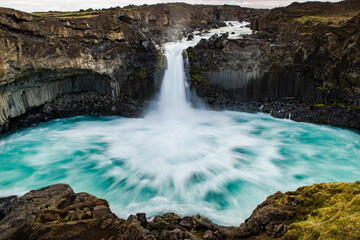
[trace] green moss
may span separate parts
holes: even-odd
[[[278,198],[280,199],[277,199],[271,203],[272,208],[273,207],[276,207],[282,204],[283,198]]]
[[[360,182],[352,183],[342,183],[316,184],[299,188],[294,193],[298,203],[295,210],[295,216],[294,221],[289,227],[289,231],[285,234],[284,239],[288,240],[293,239],[357,239],[360,235]]]
[[[324,104],[319,104],[315,103],[313,104],[317,107],[326,107],[326,105]]]
[[[190,74],[191,78],[195,80],[196,81],[201,82],[202,80],[201,76],[198,74]]]
[[[336,102],[331,104],[330,103],[329,107],[337,107],[346,108],[347,107],[346,104],[342,103],[338,103]]]
[[[42,221],[42,216],[40,214],[36,219],[35,221],[41,223]]]
[[[189,60],[192,60],[194,57],[194,52],[192,47],[186,49],[188,56]]]
[[[341,23],[349,20],[354,16],[357,14],[348,14],[345,16],[340,15],[334,16],[304,16],[293,19],[292,21],[304,24],[308,24],[312,26],[315,26],[321,23],[324,24],[332,23],[331,24],[331,25],[336,27],[341,25]]]
[[[304,24],[305,23],[309,23],[313,26],[315,26],[321,22],[321,21],[318,17],[312,16],[301,16],[303,17],[296,18],[292,21],[295,22],[299,22]]]
[[[157,51],[157,56],[158,60],[157,67],[157,71],[162,71],[164,68],[165,60],[164,56],[161,51]]]
[[[192,228],[196,230],[195,231],[191,233],[200,239],[203,239],[203,237],[205,233],[208,229],[206,228],[204,228],[202,221],[206,220],[205,218],[200,215],[198,215],[194,217],[191,217]]]
[[[313,33],[304,32],[299,34],[301,35],[302,36],[312,35]]]
[[[338,103],[338,106],[342,108],[346,108],[346,105],[342,103]]]
[[[149,75],[146,70],[142,69],[140,72],[140,77],[143,78]]]
[[[360,107],[359,106],[349,105],[345,104],[347,103],[341,103],[335,102],[328,105],[322,104],[323,103],[318,103],[314,102],[314,106],[319,107],[336,108],[334,107],[347,108],[356,109],[360,109]]]
[[[70,220],[70,216],[68,215],[62,220],[65,222],[69,222]]]
[[[205,231],[204,230],[200,230],[200,231],[193,232],[192,234],[199,239],[203,239],[203,237],[205,233]]]
[[[161,221],[165,221],[165,223],[177,222],[178,221],[181,219],[177,214],[170,212],[171,213],[167,213],[158,218],[157,220]]]
[[[190,75],[191,79],[196,80],[194,81],[201,82],[203,80],[201,76],[201,69],[199,68],[194,68],[190,70]]]
[[[41,12],[33,13],[33,15],[44,17],[63,18],[90,18],[98,16],[101,11],[84,11],[82,12]]]

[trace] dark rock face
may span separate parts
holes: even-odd
[[[135,6],[129,6],[122,9],[121,8],[113,9],[113,12],[121,16],[120,18],[125,22],[134,26],[147,36],[153,38],[158,44],[181,39],[186,36],[194,30],[202,30],[210,28],[216,28],[224,25],[223,21],[239,20],[242,21],[246,20],[250,21],[261,15],[263,15],[269,10],[259,10],[226,5],[222,6],[196,5],[190,5],[182,3],[176,3],[172,4],[168,4],[146,5],[137,7]]]
[[[358,3],[353,1],[345,1],[337,4],[325,3],[318,3],[294,4],[288,7],[271,10],[267,15],[258,18],[252,22],[252,27],[257,33],[240,40],[229,40],[226,35],[211,38],[207,41],[203,40],[196,46],[187,50],[189,62],[190,87],[212,107],[238,110],[271,112],[274,117],[290,117],[294,120],[335,125],[356,128],[360,127],[360,87],[359,75],[360,69],[360,51],[356,44],[360,41],[359,29],[360,7]],[[352,8],[350,16],[346,9]],[[338,22],[327,22],[331,20]]]
[[[287,232],[289,223],[294,216],[294,207],[290,204],[279,205],[279,207],[275,207],[271,206],[274,202],[279,199],[284,197],[284,193],[278,192],[270,196],[254,210],[252,214],[245,222],[240,225],[239,229],[240,235],[245,237],[260,234],[264,232],[268,235],[275,238],[283,236]]]
[[[165,64],[163,55],[156,45],[188,36],[192,31],[222,26],[224,20],[251,20],[252,28],[258,32],[246,39],[231,41],[224,36],[211,38],[208,42],[203,41],[193,49],[188,50],[190,65],[190,87],[213,108],[270,112],[277,117],[290,117],[295,120],[358,128],[360,111],[359,62],[359,2],[347,0],[340,3],[315,3],[297,4],[269,11],[242,8],[235,6],[214,6],[178,4],[161,4],[148,6],[117,8],[99,11],[86,11],[75,13],[48,13],[28,14],[9,9],[0,9],[0,117],[0,133],[53,118],[73,116],[81,114],[139,116],[146,104],[159,91]]]
[[[120,220],[110,211],[109,206],[106,200],[100,199],[86,193],[75,194],[69,186],[64,184],[58,184],[30,192],[19,198],[11,197],[1,199],[0,207],[3,216],[0,222],[0,239],[96,239],[116,237],[118,240],[123,236],[119,234],[121,229],[126,229],[131,226],[125,225],[125,220]]]
[[[164,57],[161,52],[151,40],[121,24],[119,20],[114,21],[110,15],[104,15],[86,18],[76,18],[72,20],[66,20],[40,17],[8,9],[0,9],[0,50],[2,57],[0,64],[0,132],[54,118],[72,116],[81,114],[102,115],[116,115],[135,116],[140,114],[145,103],[155,95],[159,88],[162,79]],[[111,23],[105,26],[105,22]]]
[[[227,239],[233,235],[236,228],[219,226],[202,217],[188,217],[182,218],[173,213],[169,213],[162,216],[155,217],[153,221],[148,222],[145,213],[139,213],[136,215],[131,215],[128,220],[120,219],[112,213],[106,200],[100,199],[86,193],[74,193],[70,186],[63,184],[58,184],[30,192],[19,198],[15,196],[4,198],[0,198],[0,239],[12,239],[16,240],[29,239],[140,239]]]
[[[155,96],[159,89],[164,71],[165,59],[157,44],[182,38],[194,30],[220,26],[228,19],[252,19],[266,11],[240,8],[235,6],[193,6],[185,4],[160,4],[148,6],[117,8],[99,11],[90,10],[73,13],[60,13],[54,12],[29,14],[9,9],[0,8],[0,123],[0,133],[9,130],[54,118],[73,116],[81,114],[139,116],[147,102]]]

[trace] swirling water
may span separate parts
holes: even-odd
[[[182,42],[165,46],[168,64],[160,95],[154,106],[144,118],[132,119],[117,117],[79,117],[55,120],[33,127],[2,135],[0,141],[0,195],[19,194],[41,187],[61,182],[70,184],[77,192],[85,191],[108,200],[114,212],[124,218],[137,212],[146,212],[149,217],[171,211],[183,215],[201,214],[221,225],[239,225],[266,196],[279,190],[283,191],[294,190],[300,186],[320,182],[343,181],[357,181],[360,174],[360,135],[354,131],[331,127],[276,119],[264,114],[253,114],[226,111],[220,112],[192,108],[186,99],[186,92],[181,54],[182,50],[194,42]]]

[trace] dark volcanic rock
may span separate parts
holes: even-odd
[[[54,118],[74,116],[82,114],[95,115],[110,115],[139,116],[147,102],[152,99],[159,90],[165,65],[165,59],[160,49],[156,44],[180,39],[189,34],[195,29],[203,29],[222,26],[224,20],[250,20],[268,11],[243,8],[236,6],[195,6],[184,4],[157,4],[159,5],[131,6],[98,11],[90,10],[70,13],[54,12],[29,14],[11,9],[0,8],[0,133],[9,130]]]
[[[190,5],[182,3],[173,3],[171,4],[163,4],[138,6],[129,6],[122,9],[120,8],[112,9],[111,14],[117,15],[121,16],[122,21],[129,23],[138,29],[147,36],[153,39],[158,43],[162,43],[181,39],[188,35],[194,30],[198,30],[221,27],[225,25],[223,21],[239,20],[240,21],[250,21],[268,12],[268,10],[253,9],[227,5],[221,6],[199,5]]]
[[[122,231],[132,227],[124,221],[119,219],[110,211],[109,206],[106,200],[100,199],[86,193],[81,193],[75,194],[69,186],[64,184],[59,184],[30,192],[19,198],[10,197],[10,198],[1,199],[0,207],[3,217],[0,221],[0,239],[100,239],[109,239],[112,237],[118,239],[122,239]]]
[[[117,20],[113,21],[110,15],[98,15],[67,20],[48,17],[44,18],[8,9],[0,9],[0,52],[2,56],[0,63],[0,132],[54,118],[71,116],[83,114],[98,115],[116,115],[135,116],[141,114],[142,107],[156,94],[160,86],[164,69],[164,58],[161,52],[153,42],[138,32],[133,31]]]
[[[217,225],[203,217],[199,216],[182,218],[174,213],[168,213],[161,216],[156,216],[152,221],[148,222],[144,213],[129,216],[128,220],[120,219],[110,211],[107,201],[85,193],[75,193],[67,184],[60,184],[54,185],[30,192],[21,197],[12,196],[0,199],[0,240],[43,239],[90,239],[137,240],[146,239],[150,240],[179,239],[209,239],[213,240],[224,239],[271,239],[281,237],[288,239],[306,238],[310,233],[321,236],[349,239],[357,239],[360,235],[358,224],[359,181],[354,183],[340,183],[318,184],[302,187],[293,192],[282,193],[278,192],[270,196],[254,210],[250,217],[238,227],[225,227]],[[341,229],[343,223],[346,227]]]
[[[290,117],[294,120],[356,128],[360,127],[360,44],[359,24],[360,14],[360,4],[356,1],[345,1],[338,3],[315,3],[293,4],[288,7],[271,10],[267,15],[258,18],[251,24],[256,33],[243,39],[231,40],[214,36],[207,41],[203,40],[196,47],[187,49],[189,60],[190,87],[212,108],[268,112],[277,117]]]
[[[136,214],[137,218],[137,219],[140,223],[142,227],[146,227],[148,224],[146,217],[146,213],[138,213]]]
[[[193,34],[189,34],[187,40],[188,41],[190,41],[194,39],[194,35]]]
[[[239,228],[240,236],[244,236],[259,235],[265,231],[269,236],[274,237],[280,237],[284,235],[287,231],[288,227],[288,221],[294,217],[294,205],[290,204],[279,205],[278,207],[273,207],[272,205],[275,201],[284,197],[284,193],[278,192],[273,195],[269,196],[262,204],[258,205],[251,215],[245,222],[241,224]]]
[[[128,220],[120,219],[110,211],[109,206],[106,200],[100,199],[86,193],[74,193],[70,186],[63,184],[58,184],[30,192],[19,198],[15,196],[0,198],[0,240],[11,239],[18,240],[27,239],[103,239],[201,239],[205,233],[206,239],[226,239],[233,234],[235,228],[219,226],[200,216],[182,218],[173,213],[169,213],[162,216],[155,217],[153,221],[148,222],[145,213],[139,213],[135,215],[131,215]]]

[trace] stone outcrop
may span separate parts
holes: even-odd
[[[283,193],[278,192],[270,196],[254,210],[250,217],[238,227],[225,227],[217,225],[203,217],[199,216],[182,218],[174,213],[168,213],[148,221],[144,212],[129,216],[127,220],[120,219],[112,213],[106,200],[100,199],[86,193],[74,193],[70,186],[63,184],[54,185],[30,192],[21,197],[12,196],[0,199],[0,240],[43,239],[144,239],[150,240],[163,239],[175,240],[180,239],[213,239],[272,239],[277,238],[288,239],[318,239],[320,236],[325,239],[356,239],[360,236],[359,217],[360,181],[353,183],[342,183],[316,184],[309,186],[301,187],[295,191]]]
[[[164,61],[161,51],[151,40],[127,27],[112,15],[105,15],[71,19],[45,18],[7,9],[0,9],[0,16],[0,111],[0,132],[18,127],[25,126],[53,118],[72,116],[81,114],[104,115],[118,115],[132,116],[140,114],[142,105],[155,95],[161,83]]]
[[[359,32],[360,6],[357,1],[343,1],[339,3],[295,3],[285,8],[273,9],[267,14],[252,21],[252,27],[257,33],[238,40],[229,40],[226,35],[212,37],[208,41],[202,40],[196,47],[187,49],[189,64],[190,87],[212,107],[238,110],[271,112],[273,116],[282,118],[289,117],[294,120],[357,128],[360,126],[360,52],[359,48],[360,38]]]
[[[360,233],[357,227],[359,210],[358,205],[359,198],[360,182],[353,183],[324,183],[301,187],[295,191],[283,193],[278,192],[268,197],[262,204],[258,205],[249,218],[239,226],[240,237],[258,236],[262,234],[265,236],[286,239],[319,239],[320,237],[324,239],[354,239],[359,238]]]
[[[165,65],[165,60],[160,48],[157,44],[182,38],[188,33],[194,30],[220,26],[223,20],[247,19],[249,21],[265,11],[240,8],[235,6],[193,6],[185,4],[158,4],[160,5],[118,8],[97,11],[91,10],[76,12],[54,12],[29,14],[10,9],[0,8],[0,133],[5,131],[55,118],[73,116],[82,114],[97,115],[108,115],[139,116],[147,102],[152,99],[159,90]]]
[[[110,211],[109,206],[106,200],[100,199],[86,193],[74,193],[70,186],[63,184],[58,184],[30,192],[21,197],[12,196],[4,198],[0,198],[0,240],[11,239],[18,240],[25,239],[29,240],[34,239],[38,240],[43,239],[132,239],[190,239],[194,240],[199,239],[227,239],[233,235],[236,227],[221,227],[200,216],[182,218],[173,213],[169,213],[156,217],[151,221],[147,221],[145,213],[139,213],[135,215],[130,215],[127,220],[120,219]]]
[[[112,236],[120,237],[115,233],[120,232],[120,228],[125,221],[119,219],[110,211],[109,206],[106,200],[100,199],[88,194],[84,193],[75,194],[68,185],[58,184],[30,192],[19,198],[14,196],[1,199],[0,202],[1,209],[0,214],[1,223],[0,228],[0,239],[90,239],[103,237],[109,240]]]
[[[221,6],[197,5],[190,5],[182,3],[177,3],[175,4],[163,4],[138,6],[128,6],[124,8],[117,8],[112,11],[121,17],[119,17],[122,21],[135,26],[144,34],[150,37],[160,44],[166,42],[179,40],[190,33],[195,30],[201,30],[211,28],[216,28],[224,25],[223,21],[250,21],[254,20],[258,17],[263,15],[269,10],[263,10],[246,8],[242,8],[238,6],[225,5]]]

